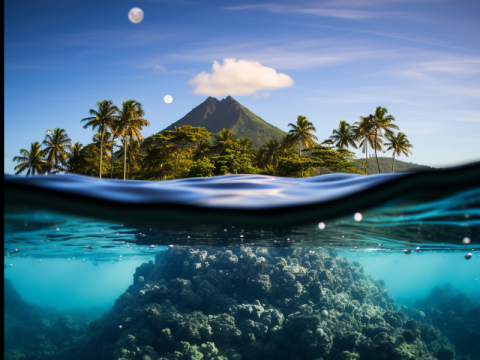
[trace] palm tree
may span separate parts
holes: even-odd
[[[330,137],[331,141],[334,143],[337,148],[347,148],[350,146],[354,147],[356,150],[357,146],[355,142],[356,140],[354,131],[354,127],[352,127],[349,123],[344,120],[340,120],[338,129],[333,130],[333,134]]]
[[[237,141],[238,146],[239,144],[239,150],[244,154],[250,155],[252,150],[252,144],[250,139],[246,138],[239,138]]]
[[[142,162],[144,155],[144,148],[141,148],[143,144],[136,140],[132,140],[128,142],[129,150],[127,154],[127,158],[126,179],[128,180],[130,177],[130,173],[131,167],[139,166]],[[119,158],[124,158],[125,154],[124,147],[121,147],[117,154]]]
[[[53,133],[51,130],[47,130],[47,133],[43,143],[46,147],[42,152],[42,154],[45,158],[48,166],[56,172],[64,170],[60,165],[66,165],[67,155],[66,151],[73,141],[69,138],[64,129],[54,128]]]
[[[230,147],[231,143],[235,140],[235,138],[233,134],[230,130],[223,128],[218,134],[214,134],[213,137],[213,141],[216,148],[221,153],[223,153],[226,149]]]
[[[299,115],[297,118],[297,123],[295,124],[290,123],[287,125],[293,128],[289,131],[289,135],[291,135],[291,140],[299,144],[299,154],[301,157],[302,144],[308,148],[315,145],[314,140],[318,140],[318,138],[310,132],[316,132],[316,130],[312,123],[305,118],[307,117]]]
[[[257,149],[253,150],[252,159],[255,165],[261,168],[264,168],[266,164],[265,158],[266,150],[265,146],[264,146],[259,149]]]
[[[143,128],[143,126],[148,126],[149,122],[143,118],[144,114],[141,103],[133,100],[129,100],[122,102],[122,109],[118,109],[116,106],[114,107],[117,113],[116,119],[115,132],[121,136],[123,141],[124,157],[124,180],[126,180],[127,158],[127,149],[128,141],[136,140],[137,141],[143,140],[143,137],[140,132]]]
[[[364,164],[365,168],[365,175],[367,175],[368,146],[382,150],[383,139],[379,138],[375,138],[375,134],[373,128],[368,125],[370,121],[369,117],[364,117],[360,116],[360,121],[355,123],[352,130],[356,139],[359,144],[360,148],[362,148],[362,152],[365,153],[365,160]]]
[[[92,143],[96,145],[101,151],[100,152],[101,156],[103,156],[103,152],[105,152],[108,158],[109,157],[111,156],[111,148],[112,148],[111,144],[113,140],[112,135],[113,134],[108,131],[106,131],[103,135],[103,141],[102,139],[102,135],[100,132],[95,134],[92,138]]]
[[[75,144],[71,145],[68,146],[69,151],[69,155],[70,157],[74,156],[78,156],[79,155],[81,150],[83,147],[83,145],[81,143],[77,142]]]
[[[78,163],[81,157],[81,151],[83,147],[82,143],[76,142],[75,144],[71,145],[68,146],[68,172],[76,173],[78,170]]]
[[[230,141],[234,141],[234,136],[232,132],[229,130],[224,128],[217,134],[215,134],[213,135],[215,144],[217,144],[222,141],[225,142]]]
[[[100,169],[99,174],[102,179],[102,170],[103,148],[103,141],[105,132],[110,129],[115,119],[116,108],[111,100],[104,100],[101,102],[97,101],[96,106],[98,109],[98,111],[94,109],[90,109],[89,112],[92,117],[85,118],[81,120],[81,122],[86,121],[88,122],[84,125],[84,128],[92,127],[92,130],[96,130],[98,127],[98,132],[100,135],[100,163],[99,165]]]
[[[264,146],[265,152],[264,157],[266,166],[267,165],[276,165],[277,162],[281,155],[283,155],[285,151],[281,143],[274,139],[270,139]]]
[[[380,173],[380,168],[377,153],[377,138],[387,136],[393,134],[393,129],[398,130],[398,126],[394,124],[395,118],[391,115],[386,115],[388,112],[387,108],[379,106],[377,106],[375,111],[375,115],[370,115],[367,117],[359,117],[362,119],[367,119],[366,125],[364,130],[368,132],[372,130],[374,131],[374,137],[375,135],[374,144],[375,156],[377,161],[378,173]]]
[[[406,135],[402,132],[399,132],[396,137],[393,133],[386,136],[389,142],[384,145],[388,146],[387,150],[393,150],[392,173],[394,173],[395,155],[399,155],[403,154],[408,157],[411,153],[410,148],[414,147],[409,141]]]
[[[198,144],[195,150],[194,155],[194,160],[202,160],[206,158],[210,152],[211,148],[211,145],[209,141],[205,139],[201,139]]]
[[[47,165],[42,156],[41,151],[41,145],[38,141],[31,144],[31,148],[29,152],[25,149],[21,149],[20,152],[21,156],[15,156],[12,160],[20,164],[15,166],[14,170],[18,170],[15,175],[17,175],[27,170],[27,176],[31,174],[34,175],[37,173],[42,173],[46,165]]]
[[[287,152],[291,151],[295,143],[294,139],[293,141],[293,136],[290,134],[286,134],[281,141],[282,147],[285,152]]]
[[[146,172],[154,176],[159,175],[165,178],[168,173],[172,172],[173,168],[171,163],[172,155],[175,151],[174,146],[170,145],[149,145],[145,150],[146,154],[142,163],[141,170]]]

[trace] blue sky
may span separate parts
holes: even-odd
[[[157,132],[179,119],[211,94],[219,98],[231,95],[263,119],[286,131],[297,115],[305,115],[316,126],[319,139],[326,139],[341,119],[354,123],[360,115],[368,115],[379,105],[387,108],[415,147],[408,161],[434,166],[447,166],[480,159],[480,2],[459,0],[367,0],[281,1],[276,2],[167,0],[110,1],[70,0],[21,1],[5,0],[4,5],[4,91],[4,148],[5,172],[13,173],[12,159],[21,148],[29,148],[31,142],[43,140],[46,130],[56,127],[63,127],[73,140],[86,144],[91,141],[93,131],[83,129],[80,121],[99,100],[108,99],[120,104],[122,100],[133,99],[141,102],[151,125],[143,131],[144,136]],[[134,24],[128,20],[128,11],[135,6],[143,9],[145,17],[141,23]],[[251,73],[244,85],[239,83],[237,69]],[[167,105],[162,99],[169,93],[174,101]],[[216,60],[218,69],[211,70]],[[231,59],[228,67],[223,59]]]

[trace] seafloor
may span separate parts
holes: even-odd
[[[410,307],[398,306],[389,295],[384,283],[367,276],[360,265],[338,257],[334,250],[321,249],[315,252],[306,249],[244,247],[222,248],[171,247],[156,256],[156,261],[143,264],[135,271],[133,284],[116,301],[112,309],[102,317],[91,322],[86,314],[60,314],[28,304],[21,300],[10,282],[5,279],[4,292],[4,359],[13,360],[27,359],[176,360],[307,360],[408,359],[469,360],[480,359],[480,305],[447,287],[433,289],[432,295]]]

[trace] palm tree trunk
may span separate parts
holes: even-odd
[[[395,152],[394,150],[393,157],[392,172],[393,173],[394,173],[395,159]]]
[[[103,140],[105,129],[104,127],[102,130],[101,138],[100,155],[100,162],[99,177],[101,180],[102,176],[102,169],[103,151]]]
[[[299,156],[301,156],[301,152],[302,142],[303,141],[299,140]]]
[[[111,180],[113,177],[113,163],[114,149],[115,137],[113,137],[112,144],[111,157],[110,162],[111,160]]]
[[[378,170],[378,174],[380,174],[380,170],[378,158],[377,153],[377,131],[375,131],[375,155],[377,162]]]
[[[124,142],[124,180],[126,180],[126,166],[127,150],[127,141],[125,137]]]
[[[366,139],[365,141],[365,152],[366,156],[365,161],[365,175],[367,175],[367,165],[368,149],[368,144]]]

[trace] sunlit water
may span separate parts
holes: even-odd
[[[198,203],[201,192],[204,206],[227,212],[225,218],[205,223],[188,214],[189,221],[157,221],[127,221],[129,210],[117,222],[108,215],[91,218],[88,211],[55,211],[55,204],[42,206],[29,201],[7,202],[4,217],[5,337],[5,359],[230,359],[466,359],[480,359],[480,231],[480,186],[469,186],[456,191],[435,192],[426,198],[418,194],[393,198],[367,209],[352,208],[343,216],[317,218],[314,222],[284,223],[265,218],[265,225],[246,216],[227,216],[229,210],[296,206],[341,199],[341,195],[361,193],[391,180],[387,175],[365,182],[365,178],[324,177],[307,181],[291,179],[275,182],[275,178],[242,177],[215,178],[192,191],[192,180],[172,182],[173,193],[168,191],[168,182],[161,183],[161,193],[152,191],[152,198],[161,199],[161,194],[170,194],[169,203]],[[129,183],[121,195],[133,204],[148,200],[148,189],[134,190],[135,184]],[[87,180],[70,177],[58,187],[66,193],[77,192]],[[91,193],[105,190],[109,201],[118,196],[121,183],[104,182]],[[232,317],[219,328],[219,315]],[[41,185],[55,189],[58,179]],[[81,196],[88,196],[88,186],[83,186]],[[74,210],[78,199],[72,199],[70,205]],[[308,201],[305,192],[316,193]],[[231,330],[233,335],[220,335]]]

